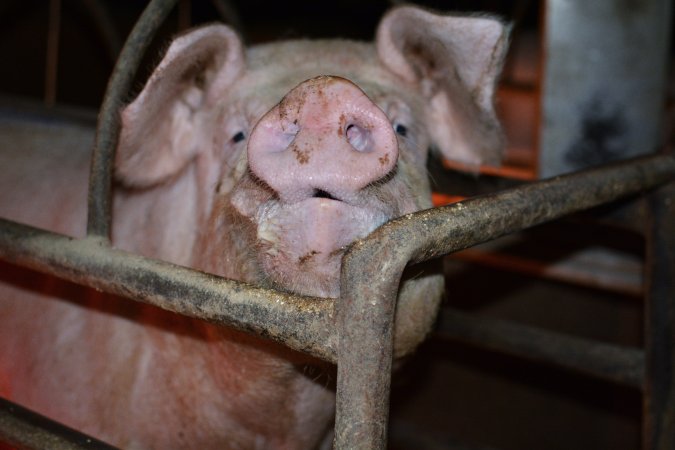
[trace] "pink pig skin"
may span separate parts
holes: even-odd
[[[341,256],[349,245],[392,218],[432,206],[426,172],[427,148],[436,148],[443,156],[473,165],[498,162],[503,139],[492,106],[494,85],[505,50],[508,31],[498,20],[486,17],[453,17],[402,6],[387,13],[379,26],[374,44],[337,40],[280,42],[244,50],[236,34],[226,26],[212,25],[194,30],[176,39],[136,100],[122,110],[123,127],[116,162],[117,187],[114,202],[113,242],[116,247],[259,285],[308,295],[338,297]],[[4,264],[0,287],[0,394],[119,447],[129,449],[293,449],[329,447],[334,410],[333,367],[262,339],[63,283]],[[83,237],[88,154],[74,146],[41,154],[8,147],[0,156],[0,215],[78,237]],[[424,267],[413,268],[401,285],[395,334],[397,344],[418,344],[431,328],[443,289],[442,276]],[[405,307],[418,298],[426,299],[414,312]]]

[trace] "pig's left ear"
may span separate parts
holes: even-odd
[[[481,164],[499,164],[503,148],[503,134],[495,113],[493,99],[496,79],[500,71],[508,43],[509,27],[491,17],[453,16],[438,15],[413,7],[400,7],[390,11],[383,19],[377,31],[377,50],[382,63],[406,81],[418,85],[427,98],[428,103],[426,119],[433,143],[445,157],[474,166]]]
[[[196,156],[199,150],[211,146],[212,134],[207,128],[209,122],[202,113],[208,109],[219,94],[225,93],[244,70],[244,55],[241,41],[234,31],[223,25],[210,25],[195,30],[181,36],[174,41],[137,98],[122,111],[122,125],[116,158],[116,176],[129,186],[147,187],[160,183],[176,174]]]

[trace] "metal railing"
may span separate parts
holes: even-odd
[[[393,320],[399,282],[406,266],[445,255],[523,229],[622,198],[643,193],[675,179],[675,157],[668,154],[648,156],[538,182],[443,207],[417,212],[391,221],[350,247],[343,258],[340,299],[324,299],[281,293],[113,249],[109,245],[112,160],[119,129],[117,110],[129,87],[144,47],[176,0],[153,0],[132,32],[113,73],[99,118],[90,185],[87,238],[78,240],[0,218],[0,259],[179,313],[247,331],[338,364],[335,443],[336,449],[385,448],[386,444],[392,357],[394,350]],[[596,344],[591,345],[541,331],[535,336],[555,345],[522,345],[532,331],[517,325],[501,326],[458,314],[450,317],[450,327],[459,335],[479,344],[497,346],[569,367],[581,367],[596,376],[644,388],[646,401],[645,448],[666,450],[675,436],[675,391],[673,377],[675,333],[673,329],[673,237],[675,200],[668,189],[652,195],[655,221],[651,243],[651,299],[649,303],[649,337],[646,350]],[[30,439],[21,440],[23,420],[3,420],[0,415],[0,436],[10,436],[16,445],[35,448]],[[412,349],[396,348],[396,354],[404,354]],[[586,347],[585,353],[575,350]]]

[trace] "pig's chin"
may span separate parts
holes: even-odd
[[[260,256],[262,268],[271,283],[277,287],[305,295],[328,297],[339,297],[339,283],[341,259],[346,247],[354,241],[365,236],[388,219],[382,211],[353,206],[343,202],[324,198],[312,198],[293,204],[272,203],[262,206],[257,215],[258,230],[257,235],[261,248]]]

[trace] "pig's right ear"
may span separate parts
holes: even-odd
[[[116,175],[125,184],[130,186],[145,187],[160,183],[177,173],[196,156],[200,150],[211,144],[212,138],[202,114],[208,108],[209,102],[227,90],[243,71],[245,63],[242,43],[235,32],[223,25],[210,25],[185,34],[174,41],[137,98],[122,111],[122,125],[116,157]]]
[[[503,138],[493,105],[494,86],[502,65],[508,42],[509,27],[494,18],[483,16],[452,16],[435,14],[418,8],[405,6],[393,9],[383,19],[377,31],[377,49],[381,62],[405,81],[417,85],[426,97],[428,104],[426,115],[427,126],[434,144],[446,158],[456,160],[475,167],[481,164],[496,164],[500,162],[503,145]]]

